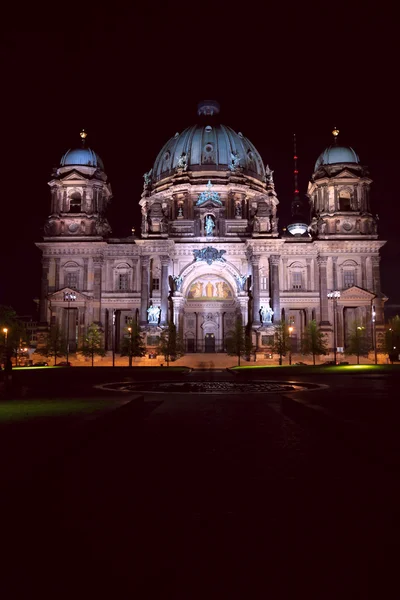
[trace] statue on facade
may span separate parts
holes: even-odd
[[[183,210],[182,205],[179,205],[178,212],[177,216],[179,217],[177,218],[183,218]]]
[[[174,287],[175,291],[180,292],[181,292],[183,281],[183,280],[182,276],[175,276],[173,277]]]
[[[238,287],[238,291],[242,293],[245,289],[246,284],[248,277],[248,275],[237,275],[236,278],[236,282]]]
[[[237,203],[235,207],[235,216],[239,218],[240,217],[242,216],[242,211],[241,204],[239,203]]]
[[[177,169],[181,169],[185,171],[187,170],[188,164],[188,158],[186,153],[184,152],[182,152],[177,162]]]
[[[273,323],[272,322],[272,317],[274,313],[274,311],[270,308],[269,304],[267,305],[262,305],[260,309],[262,323],[269,324]]]
[[[228,168],[232,171],[234,171],[240,168],[240,160],[239,153],[236,151],[231,152],[231,162],[228,166]]]
[[[213,234],[213,229],[215,228],[215,224],[211,216],[209,215],[207,215],[205,221],[205,231],[207,236],[212,236]]]
[[[158,324],[158,323],[160,316],[161,311],[159,307],[151,305],[147,310],[148,316],[148,322],[151,324]]]
[[[143,176],[144,180],[144,188],[146,188],[149,186],[150,186],[152,179],[152,169],[150,169],[150,171],[145,173]]]
[[[269,165],[266,165],[265,170],[265,174],[266,182],[271,183],[273,183],[273,175],[274,171],[269,168]]]

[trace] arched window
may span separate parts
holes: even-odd
[[[342,271],[343,289],[347,289],[356,285],[357,285],[357,272],[358,264],[353,260],[346,260],[341,266]]]
[[[79,287],[79,281],[80,269],[78,264],[74,262],[69,262],[64,265],[64,287],[68,287],[77,290]]]
[[[70,199],[70,211],[68,212],[77,213],[81,212],[82,200],[81,195],[79,192],[75,192],[71,194]]]
[[[303,283],[302,272],[297,270],[293,270],[295,271],[292,271],[292,289],[302,289],[303,287]]]
[[[350,268],[347,268],[343,270],[343,288],[346,289],[354,286],[355,284],[355,270]]]
[[[342,211],[350,211],[351,209],[351,195],[349,191],[345,190],[341,190],[339,193],[339,210]]]
[[[122,263],[117,266],[114,271],[114,286],[115,291],[126,292],[130,290],[131,286],[131,267],[126,263]]]

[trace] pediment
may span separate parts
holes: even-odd
[[[370,301],[377,296],[375,294],[361,288],[357,286],[353,286],[341,292],[340,301],[352,300],[356,299],[359,300]]]
[[[53,293],[48,295],[48,299],[57,302],[68,302],[64,299],[65,297],[65,293],[74,293],[76,297],[76,300],[72,302],[87,302],[90,298],[86,295],[78,291],[68,287],[66,287]]]
[[[60,179],[63,181],[75,180],[73,181],[79,180],[86,181],[90,179],[91,179],[91,177],[84,174],[77,170],[73,169]]]
[[[359,176],[356,175],[352,172],[346,168],[339,173],[335,175],[335,178],[346,178],[359,179]]]

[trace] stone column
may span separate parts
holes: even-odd
[[[45,323],[47,320],[47,308],[48,282],[50,263],[50,258],[46,257],[42,257],[42,271],[41,286],[40,309],[40,322]]]
[[[141,296],[140,319],[140,323],[143,325],[147,324],[147,311],[149,304],[149,270],[150,256],[141,256]]]
[[[169,271],[170,259],[168,255],[160,255],[161,267],[161,318],[160,325],[167,325],[168,321],[168,302],[169,288],[168,279]]]
[[[333,285],[333,289],[338,289],[338,282],[337,263],[337,258],[338,257],[334,256],[332,258],[332,271]]]
[[[83,274],[83,290],[85,290],[85,292],[88,288],[88,265],[89,259],[85,257],[83,260],[84,265]]]
[[[239,295],[238,298],[239,303],[242,317],[242,324],[244,327],[247,326],[248,322],[248,307],[249,297],[244,292],[243,295]],[[258,313],[258,317],[259,319],[259,315]]]
[[[372,272],[373,290],[375,294],[379,295],[381,291],[380,276],[380,256],[372,256],[371,258],[372,268]]]
[[[56,258],[54,259],[55,265],[55,291],[59,290],[60,288],[60,258]]]
[[[312,291],[312,280],[311,263],[312,259],[310,258],[306,258],[307,279],[307,291]]]
[[[325,256],[318,256],[319,272],[319,279],[320,301],[321,325],[329,325],[328,309],[327,284],[327,262],[328,258]]]
[[[259,255],[251,255],[252,273],[252,285],[253,307],[253,313],[252,317],[253,321],[253,324],[260,324],[260,275],[259,271],[260,257]]]
[[[361,286],[363,289],[367,289],[367,281],[366,262],[366,258],[367,257],[363,256],[361,258]]]
[[[173,306],[173,321],[176,327],[177,333],[180,331],[181,327],[181,317],[180,319],[182,306],[184,302],[184,299],[182,295],[175,292],[175,294],[172,298]]]
[[[342,305],[338,305],[337,308],[337,346],[340,347],[344,347],[344,306]]]
[[[274,311],[273,320],[274,323],[278,323],[281,319],[280,298],[279,271],[280,255],[270,255],[269,259],[270,271],[270,295],[272,302],[272,310]]]

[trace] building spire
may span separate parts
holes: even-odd
[[[82,142],[82,147],[85,147],[85,140],[87,136],[87,131],[86,133],[85,129],[82,129],[80,133],[80,135]]]
[[[294,132],[293,137],[293,141],[294,153],[293,157],[294,161],[294,172],[293,170],[294,176],[294,195],[295,199],[299,194],[298,183],[298,177],[297,158],[298,160],[297,151],[296,139],[296,135]]]

